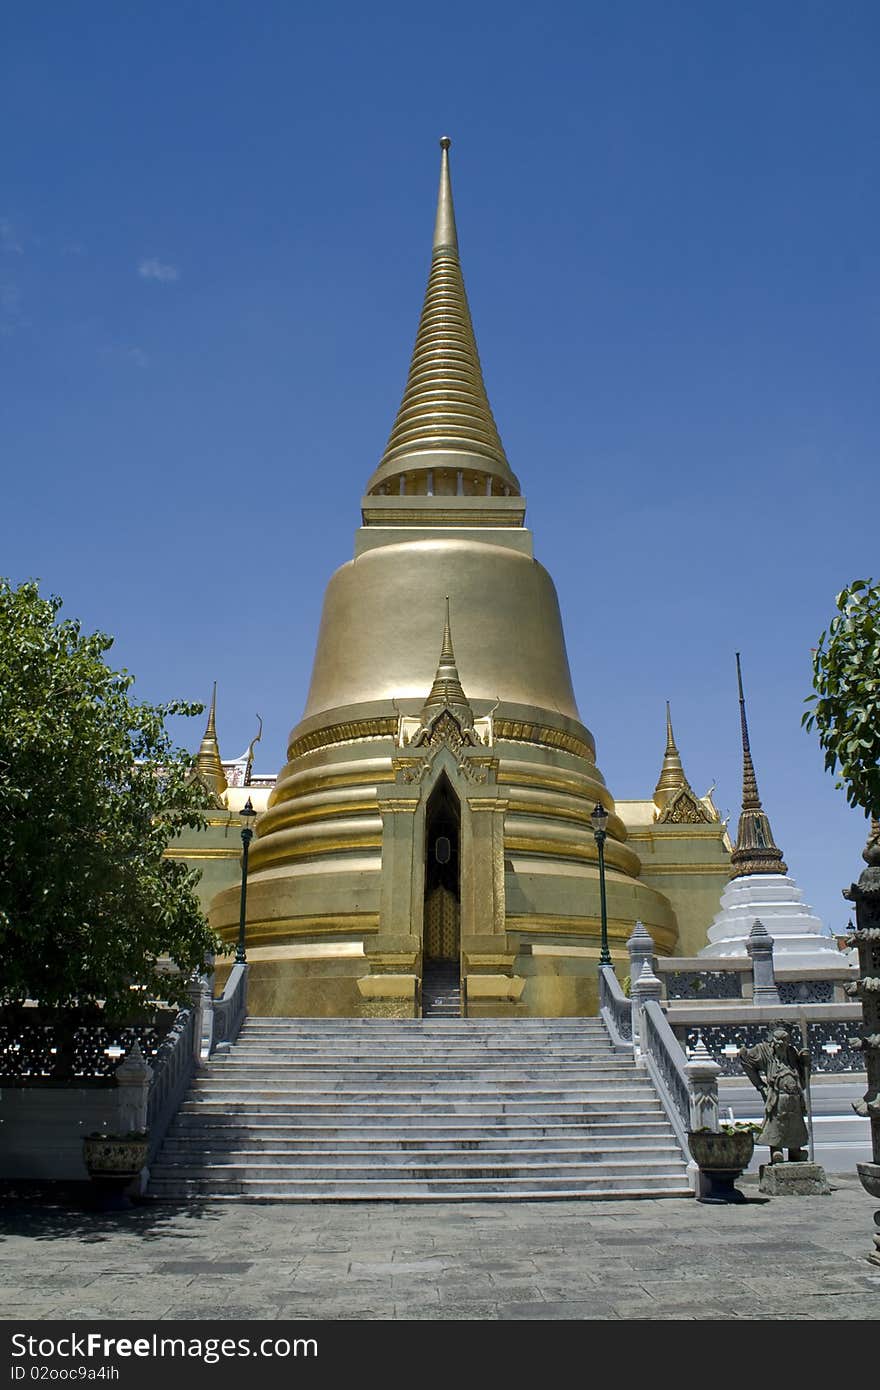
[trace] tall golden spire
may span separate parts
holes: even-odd
[[[367,492],[374,493],[382,486],[393,494],[400,491],[401,474],[446,473],[455,482],[458,473],[467,473],[471,492],[475,474],[485,489],[519,495],[519,483],[509,467],[487,396],[461,270],[449,169],[449,137],[441,138],[441,167],[431,269],[406,387],[398,414],[379,466],[368,483]],[[413,485],[407,491],[427,491],[426,481]],[[455,485],[436,490],[456,492]]]
[[[667,737],[665,753],[660,775],[654,791],[654,801],[661,812],[677,790],[688,785],[679,752],[675,743],[671,720],[670,702],[666,701],[666,725]]]
[[[197,757],[194,773],[212,793],[219,798],[227,790],[227,783],[220,756],[216,730],[216,697],[217,685],[216,680],[214,683],[206,728]]]
[[[736,659],[743,757],[743,781],[742,810],[739,822],[736,845],[731,857],[732,877],[771,873],[785,874],[787,870],[781,850],[776,846],[768,818],[762,807],[751,754],[741,672],[740,654],[736,652]]]

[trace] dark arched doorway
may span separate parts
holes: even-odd
[[[460,809],[458,800],[445,774],[440,777],[429,798],[426,810],[423,958],[423,1013],[459,1013],[460,949]]]

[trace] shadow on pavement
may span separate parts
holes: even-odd
[[[221,1212],[203,1203],[135,1201],[127,1210],[107,1210],[102,1208],[89,1183],[0,1182],[0,1243],[8,1236],[23,1236],[38,1240],[73,1238],[85,1243],[100,1243],[122,1232],[139,1236],[146,1241],[157,1240],[190,1239],[189,1231],[172,1229],[173,1223],[181,1217],[200,1222],[220,1221]]]

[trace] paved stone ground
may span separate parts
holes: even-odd
[[[872,1319],[880,1316],[880,1269],[865,1259],[872,1245],[873,1202],[854,1177],[833,1177],[831,1197],[760,1199],[754,1180],[742,1180],[748,1204],[717,1208],[686,1200],[451,1204],[147,1204],[123,1213],[94,1214],[75,1195],[66,1201],[0,1196],[0,1295],[5,1319],[468,1319]]]

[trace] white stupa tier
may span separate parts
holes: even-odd
[[[709,944],[700,951],[700,957],[729,958],[747,956],[746,943],[756,918],[761,921],[774,941],[774,962],[777,967],[801,970],[814,968],[820,973],[824,967],[845,965],[846,959],[837,948],[834,936],[803,900],[803,894],[791,877],[778,873],[759,873],[736,877],[730,881],[722,896],[719,911],[707,933]]]

